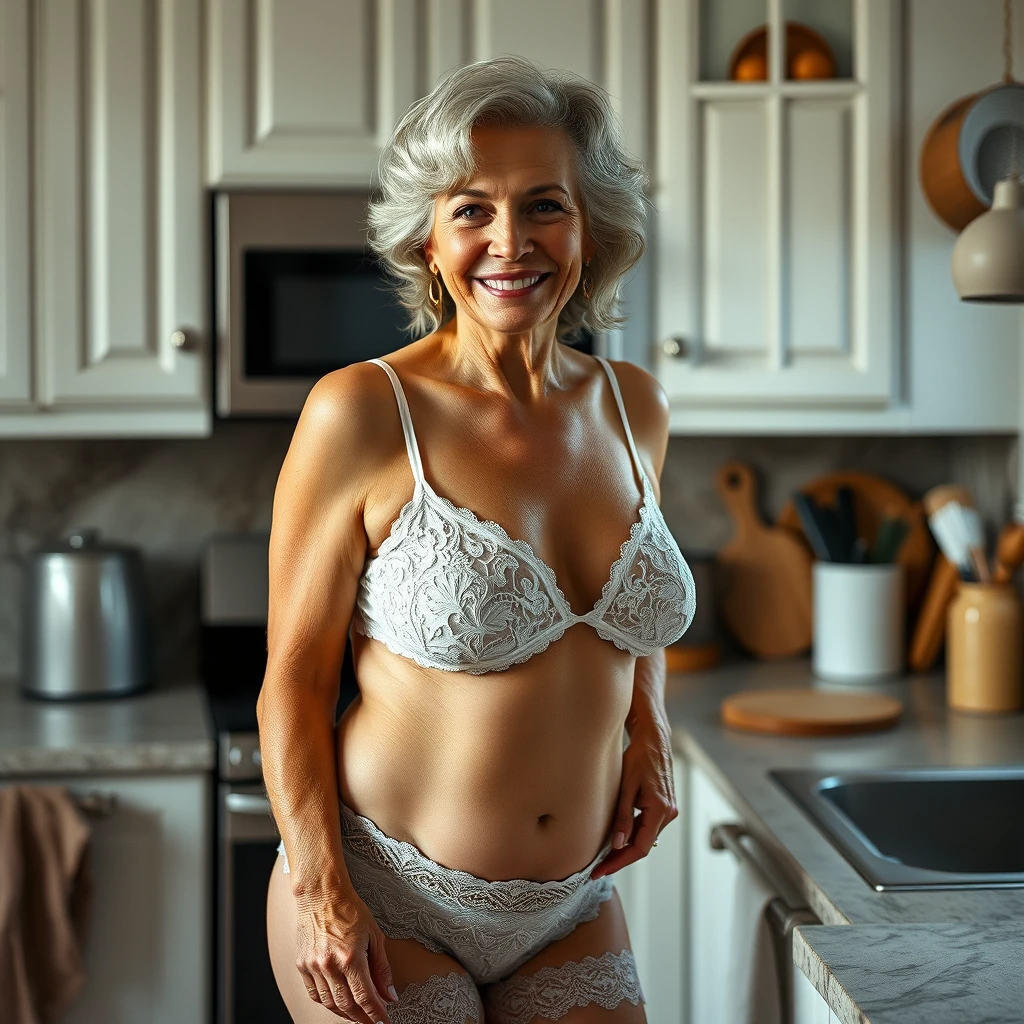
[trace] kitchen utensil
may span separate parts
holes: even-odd
[[[999,583],[1009,582],[1018,567],[1024,562],[1024,524],[1014,522],[1006,524],[1001,531],[996,545],[996,563],[993,575],[993,583]]]
[[[914,672],[925,672],[931,669],[937,657],[946,633],[948,608],[956,593],[960,579],[958,567],[940,553],[936,558],[928,588],[914,630],[908,654],[908,665]]]
[[[957,710],[999,713],[1018,711],[1024,702],[1024,649],[1022,645],[1022,627],[1024,620],[1019,596],[1013,584],[961,583],[948,611],[947,644],[947,704]]]
[[[838,561],[851,561],[854,543],[857,539],[852,491],[848,485],[838,487],[836,493],[835,514],[841,546],[842,556]]]
[[[899,515],[887,514],[880,525],[871,556],[871,561],[875,563],[885,563],[894,562],[896,554],[909,531],[910,527],[906,520]]]
[[[788,657],[805,652],[811,644],[811,552],[792,532],[763,524],[756,510],[756,487],[752,470],[743,463],[732,462],[721,466],[716,475],[717,488],[735,524],[735,536],[717,555],[721,591],[719,609],[723,620],[736,638],[748,651],[762,658]]]
[[[907,519],[911,528],[895,559],[905,567],[905,594],[908,608],[912,610],[917,606],[927,585],[935,552],[935,546],[920,503],[913,501],[897,487],[879,476],[859,471],[839,471],[811,480],[799,488],[821,505],[835,505],[837,489],[845,484],[852,490],[857,534],[873,546],[881,522],[887,514],[898,514]],[[800,531],[800,521],[794,505],[791,500],[782,507],[775,524],[793,530],[804,544]]]
[[[898,564],[848,564],[820,561],[813,566],[814,602],[812,663],[815,675],[821,678],[842,681],[872,680],[896,674],[902,670],[904,658],[904,630],[903,567]]]
[[[890,728],[899,721],[903,703],[897,699],[877,694],[829,692],[808,688],[777,688],[743,691],[724,698],[720,707],[722,724],[747,731],[800,736],[838,735]]]
[[[919,162],[919,176],[922,191],[934,214],[957,233],[992,205],[995,184],[1013,165],[1013,139],[1024,131],[1024,88],[1018,82],[1003,82],[956,100],[942,111],[924,137]]]
[[[20,689],[26,696],[62,700],[121,695],[140,692],[153,684],[151,628],[141,556],[135,547],[100,542],[96,529],[81,528],[70,531],[62,541],[39,549],[26,560]]]
[[[957,565],[963,575],[973,568],[982,583],[991,582],[985,554],[984,526],[968,489],[959,485],[940,485],[930,490],[924,497],[930,527],[943,552],[950,561]]]
[[[822,560],[830,561],[837,560],[838,552],[830,518],[826,516],[827,510],[820,508],[811,497],[796,490],[793,494],[792,499],[797,510],[804,534],[816,556]]]
[[[823,36],[805,24],[790,21],[786,23],[786,78],[808,77],[808,72],[819,72],[812,77],[830,78],[835,75],[835,59],[830,46]],[[741,64],[745,75],[750,76],[761,66],[749,58],[759,58],[764,61],[762,79],[767,79],[767,25],[762,25],[743,36],[734,49],[729,61],[728,74],[731,80],[740,80],[740,70]],[[811,52],[817,57],[804,57]],[[751,76],[741,80],[754,80]]]

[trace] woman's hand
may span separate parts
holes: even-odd
[[[387,999],[397,1000],[385,951],[384,935],[364,903],[354,891],[342,897],[314,899],[308,896],[297,903],[298,919],[296,964],[310,998],[349,1021],[367,1024],[388,1021]]]
[[[613,851],[592,871],[591,878],[596,879],[618,870],[648,855],[662,828],[679,815],[674,792],[670,730],[653,722],[649,726],[631,731],[629,744],[624,752],[618,804],[612,827]],[[639,808],[640,814],[634,817],[634,808]]]

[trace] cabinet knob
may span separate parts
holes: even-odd
[[[171,334],[171,342],[172,346],[180,350],[188,350],[194,347],[193,343],[187,332],[179,328]]]
[[[686,339],[680,336],[670,336],[663,341],[661,347],[664,355],[674,358],[687,358],[690,354]]]

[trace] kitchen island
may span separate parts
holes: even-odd
[[[797,768],[864,770],[899,767],[950,766],[1019,766],[1024,760],[1024,713],[990,716],[953,711],[946,706],[944,674],[934,673],[857,686],[843,686],[815,680],[808,658],[777,662],[733,661],[707,672],[668,675],[666,703],[677,751],[708,775],[742,816],[750,832],[792,880],[822,924],[796,927],[793,936],[793,959],[844,1024],[929,1024],[1024,1021],[1024,889],[875,891],[794,802],[766,775],[770,769]],[[903,716],[894,729],[845,736],[793,737],[743,732],[721,725],[718,709],[723,696],[743,690],[802,686],[883,694],[902,700]]]

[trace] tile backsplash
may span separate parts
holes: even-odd
[[[203,542],[211,533],[269,530],[274,486],[295,424],[285,421],[217,422],[212,438],[197,440],[3,440],[0,449],[0,675],[18,672],[21,583],[16,557],[76,526],[96,526],[106,538],[140,546],[147,566],[155,621],[161,679],[194,673],[198,615],[198,557]],[[812,437],[756,438],[672,437],[662,478],[662,507],[683,551],[716,549],[731,539],[732,526],[713,483],[718,465],[739,458],[756,469],[761,517],[772,522],[793,489],[812,478],[839,469],[858,469],[883,475],[915,497],[938,483],[957,481],[971,488],[992,537],[1011,514],[1017,493],[1016,437]]]

